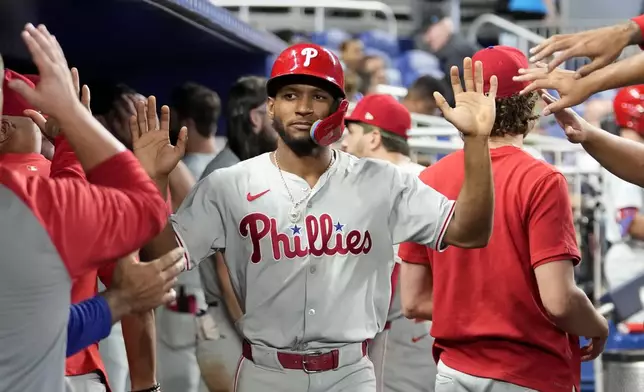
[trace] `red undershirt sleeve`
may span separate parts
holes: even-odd
[[[423,264],[430,265],[430,261],[428,253],[428,249],[426,246],[416,243],[409,242],[400,244],[398,255],[401,259],[404,262],[416,264]]]
[[[164,200],[154,184],[131,153],[127,151],[115,156],[100,164],[87,174],[88,182],[75,178],[50,179],[39,177],[27,178],[13,174],[6,170],[0,171],[0,182],[14,192],[30,209],[47,231],[72,277],[80,276],[140,248],[163,229],[167,223],[169,213]]]
[[[580,262],[581,256],[578,247],[567,183],[563,174],[556,172],[548,175],[538,182],[532,192],[532,197],[528,205],[528,224],[529,242],[532,267],[534,268],[552,261],[570,260],[576,265]]]

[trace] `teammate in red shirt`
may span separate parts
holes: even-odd
[[[495,125],[491,134],[490,143],[495,192],[495,211],[493,233],[487,248],[470,250],[451,248],[441,252],[417,244],[407,243],[401,245],[399,255],[404,262],[402,268],[402,301],[406,317],[433,319],[431,334],[435,339],[433,354],[438,364],[436,390],[442,392],[467,390],[471,392],[491,390],[495,384],[504,384],[505,391],[523,391],[528,388],[542,392],[570,392],[574,387],[579,391],[580,359],[593,359],[601,352],[608,332],[606,320],[598,314],[585,294],[575,286],[573,268],[580,261],[566,179],[555,167],[534,158],[522,149],[523,139],[533,125],[536,95],[518,96],[525,84],[512,81],[517,69],[528,67],[526,56],[514,48],[499,46],[480,50],[472,60],[482,62],[486,82],[492,74],[498,77]],[[463,184],[463,151],[456,151],[424,170],[420,179],[448,197],[456,197]],[[593,345],[580,350],[578,336],[593,337]]]

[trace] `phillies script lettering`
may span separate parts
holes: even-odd
[[[259,263],[262,259],[261,241],[266,238],[271,241],[273,257],[277,261],[283,258],[292,259],[309,255],[320,257],[321,256],[345,255],[349,253],[356,255],[361,254],[368,254],[372,247],[372,240],[368,230],[363,233],[357,230],[345,231],[340,223],[334,224],[330,215],[324,214],[318,217],[310,215],[306,216],[304,223],[304,233],[300,233],[298,227],[291,228],[293,235],[289,235],[278,231],[277,220],[261,213],[252,213],[247,215],[240,221],[239,232],[245,238],[249,237],[252,243],[251,263]]]

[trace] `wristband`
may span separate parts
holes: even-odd
[[[156,383],[156,384],[149,388],[141,390],[131,391],[132,392],[161,392],[161,388],[159,383]]]
[[[638,25],[640,30],[639,35],[640,33],[639,42],[640,42],[644,41],[644,15],[640,15],[631,19],[631,21]],[[644,50],[644,43],[639,43],[640,48]]]

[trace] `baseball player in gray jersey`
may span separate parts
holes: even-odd
[[[208,306],[208,313],[199,319],[202,338],[197,341],[197,356],[203,380],[211,392],[227,391],[232,388],[232,384],[242,350],[242,341],[239,333],[233,323],[242,317],[242,312],[230,282],[229,274],[222,253],[218,252],[199,265],[200,272]],[[207,166],[201,178],[205,178],[216,170],[231,166],[243,160],[252,158],[275,149],[278,137],[266,112],[266,78],[253,76],[246,76],[237,80],[230,89],[226,106],[227,132],[228,142],[226,146]]]
[[[465,92],[455,67],[452,76],[457,108],[451,108],[440,94],[437,100],[446,117],[461,131],[465,140],[465,183],[455,203],[424,184],[415,176],[380,160],[360,159],[326,147],[341,138],[348,104],[344,98],[341,62],[332,52],[313,44],[296,44],[283,51],[275,62],[267,88],[268,95],[267,110],[280,137],[277,150],[214,172],[195,187],[161,234],[148,245],[151,256],[184,243],[190,269],[218,250],[224,250],[232,286],[245,314],[236,324],[245,339],[234,386],[236,391],[335,391],[376,392],[375,369],[366,355],[367,343],[384,327],[391,296],[390,279],[394,257],[392,245],[406,240],[426,244],[440,250],[450,245],[469,248],[484,247],[491,236],[494,200],[488,140],[495,116],[496,77],[490,79],[490,94],[483,94],[482,64],[478,63],[474,74],[471,59],[464,61]],[[157,186],[163,191],[167,178],[159,175]]]
[[[434,390],[434,380],[437,370],[431,354],[433,340],[429,334],[431,322],[423,320],[411,320],[404,317],[402,313],[399,278],[400,262],[397,245],[394,245],[395,263],[392,278],[393,293],[385,327],[369,345],[369,357],[373,361],[379,391],[392,392],[429,392]],[[418,176],[425,167],[410,160],[407,131],[411,128],[411,116],[407,108],[387,94],[374,94],[364,97],[345,120],[348,131],[342,141],[343,150],[358,157],[381,159],[392,163],[402,170]]]

